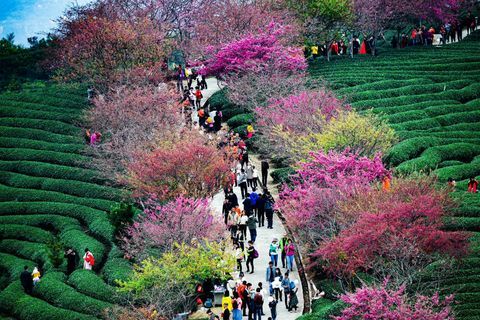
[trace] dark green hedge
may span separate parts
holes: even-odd
[[[294,169],[290,167],[284,167],[286,168],[282,168],[274,169],[270,174],[274,182],[277,183],[283,184],[284,183],[288,183],[290,180],[289,176],[295,173]]]
[[[5,148],[23,148],[40,150],[53,151],[68,153],[81,154],[85,147],[85,145],[79,144],[63,144],[53,143],[36,140],[26,139],[15,137],[0,137],[0,147]]]
[[[107,285],[101,278],[91,271],[81,269],[77,270],[70,275],[68,279],[68,284],[76,288],[76,290],[88,296],[101,300],[112,303],[116,303],[120,301],[120,296],[117,292],[114,287]]]
[[[50,120],[44,120],[21,118],[14,118],[10,117],[8,118],[0,118],[0,126],[12,127],[23,128],[29,128],[48,131],[49,132],[66,135],[73,136],[80,136],[81,132],[81,129],[72,125],[60,121]]]
[[[67,166],[76,167],[87,168],[90,166],[89,162],[90,158],[84,156],[67,153],[56,152],[52,151],[39,150],[18,148],[14,149],[10,148],[11,149],[0,149],[0,159],[4,160],[17,161],[35,161],[56,164]]]
[[[53,237],[51,233],[40,228],[32,226],[19,224],[5,224],[5,222],[0,219],[0,239],[12,239],[23,240],[42,243],[47,243],[53,240]]]
[[[42,130],[30,128],[20,128],[4,126],[0,126],[0,134],[2,137],[21,138],[33,140],[38,141],[42,141],[55,143],[62,144],[74,144],[78,145],[83,143],[79,136],[74,136],[58,134],[50,132],[47,130]]]
[[[234,116],[227,121],[227,125],[232,129],[244,125],[248,125],[248,124],[253,122],[254,120],[254,115],[251,113],[247,114],[243,113],[245,114],[241,114]]]

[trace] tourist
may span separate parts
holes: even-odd
[[[248,164],[246,168],[247,180],[247,186],[251,188],[253,187],[253,168],[251,164]]]
[[[282,301],[281,288],[281,283],[283,279],[283,277],[280,268],[276,268],[275,271],[275,278],[273,283],[272,284],[273,292],[275,296],[275,299],[278,300]]]
[[[34,267],[34,268],[31,274],[34,287],[40,280],[40,277],[41,275],[37,267]]]
[[[246,294],[246,298],[248,309],[248,318],[249,320],[253,320],[254,313],[255,309],[254,299],[255,295],[255,290],[253,289],[253,285],[250,283],[247,284]]]
[[[84,263],[83,268],[86,270],[91,270],[95,263],[95,260],[93,255],[89,250],[87,247],[85,250],[85,253],[83,257]]]
[[[248,216],[252,215],[253,213],[253,208],[252,201],[250,197],[250,193],[246,193],[246,196],[242,204],[243,204],[244,210]]]
[[[254,320],[257,320],[257,316],[258,318],[258,320],[262,320],[261,319],[262,314],[263,302],[264,302],[263,297],[261,293],[261,288],[257,288],[253,299],[254,307]]]
[[[223,304],[223,311],[221,315],[223,320],[230,320],[230,312],[229,305],[227,304]]]
[[[266,296],[267,292],[266,291],[263,287],[263,283],[261,282],[259,282],[257,286],[260,290],[260,292],[262,296],[263,301],[265,301]],[[261,315],[264,316],[265,314],[263,310],[263,304],[261,310]]]
[[[24,270],[20,275],[20,279],[22,287],[23,286],[25,293],[30,294],[32,293],[34,283],[30,272],[28,270],[28,266],[24,266]]]
[[[384,176],[382,180],[382,190],[385,192],[389,192],[391,187],[391,181],[389,177],[388,176]]]
[[[254,167],[256,166],[252,166],[253,171],[252,176],[252,188],[257,189],[258,185],[258,170]]]
[[[69,275],[75,270],[77,263],[77,257],[75,252],[73,249],[69,248],[66,252],[65,250],[64,256],[67,260],[67,275]]]
[[[248,246],[246,254],[247,255],[246,268],[248,273],[253,274],[254,272],[254,265],[255,253],[256,251],[253,245],[253,241],[248,241]]]
[[[283,287],[285,307],[288,309],[289,307],[288,302],[288,298],[290,293],[291,287],[291,282],[289,278],[289,272],[287,271],[284,276],[284,278],[281,283],[282,289]]]
[[[237,233],[235,239],[235,243],[237,243],[243,252],[245,249],[244,245],[245,239],[245,237],[243,231],[238,227]]]
[[[242,199],[246,199],[245,198],[247,194],[247,176],[244,169],[240,169],[240,173],[238,174],[237,181],[239,188],[240,186],[241,191]]]
[[[90,144],[91,138],[91,134],[89,129],[86,129],[85,132],[84,136],[85,142],[86,144]]]
[[[274,268],[273,263],[274,262],[270,261],[266,270],[266,282],[269,283],[269,292],[271,296],[273,293],[272,283],[274,282],[275,278],[275,272]]]
[[[233,306],[232,315],[232,320],[241,320],[243,319],[241,309],[241,307],[239,308],[237,301],[233,301],[232,306]]]
[[[264,208],[267,221],[267,228],[269,229],[273,229],[273,203],[269,197],[267,193],[264,192],[264,196],[265,204]]]
[[[287,240],[287,244],[285,247],[286,259],[287,265],[287,269],[291,271],[293,271],[294,256],[295,252],[295,248],[292,241],[289,239]]]
[[[247,127],[246,132],[247,130],[247,137],[248,139],[252,138],[255,132],[255,131],[251,122],[250,122]]]
[[[251,204],[252,212],[254,214],[256,214],[257,208],[258,207],[257,204],[259,197],[258,193],[256,192],[256,188],[254,187],[252,187],[252,191],[249,195],[250,200]]]
[[[218,317],[210,310],[212,309],[208,309],[206,313],[207,313],[208,316],[208,320],[215,320],[215,317]]]
[[[259,227],[263,227],[265,222],[265,196],[262,194],[260,194],[257,200],[256,207],[257,211],[257,215],[258,219]]]
[[[450,192],[454,192],[455,190],[456,185],[456,181],[452,178],[450,176],[448,179],[447,186],[447,190]]]
[[[281,256],[282,268],[286,268],[286,257],[285,248],[288,239],[286,234],[284,234],[284,235],[281,239],[279,243],[280,253],[281,251]]]
[[[248,165],[249,161],[249,155],[247,151],[245,150],[244,149],[241,155],[242,155],[241,163],[242,167]]]
[[[269,303],[269,306],[271,314],[271,318],[268,319],[276,320],[277,315],[277,311],[276,309],[278,301],[279,300],[275,300],[273,297],[269,297],[268,299]]]
[[[198,86],[194,89],[196,89],[195,94],[195,99],[196,107],[199,108],[201,107],[201,101],[203,97],[203,95],[199,87]]]
[[[269,254],[271,261],[275,267],[277,267],[278,261],[278,247],[279,249],[278,239],[274,237],[269,247]]]
[[[352,40],[352,55],[357,55],[359,53],[360,47],[360,42],[358,38],[359,37],[354,36]]]
[[[297,294],[298,288],[294,288],[290,290],[289,298],[289,302],[288,311],[292,311],[294,309],[296,312],[297,310],[299,301],[298,300]]]
[[[222,298],[222,305],[227,307],[231,312],[233,308],[232,301],[233,303],[231,296],[230,298],[229,290],[225,290],[224,295]]]
[[[311,46],[312,58],[315,60],[318,56],[319,49],[317,45],[312,45],[314,46]]]
[[[221,130],[221,124],[222,120],[221,111],[217,111],[215,112],[214,121],[214,128],[215,132],[217,132]]]
[[[250,214],[252,215],[248,216],[247,224],[249,231],[252,244],[253,243],[256,241],[257,234],[257,230],[256,229],[258,220],[254,214]]]
[[[241,299],[241,307],[243,312],[243,316],[246,316],[247,298],[248,293],[247,292],[247,283],[244,279],[241,284],[237,287],[237,292],[239,296]]]
[[[241,215],[239,219],[238,228],[239,232],[241,232],[243,236],[243,239],[246,239],[246,233],[248,218],[247,213],[246,215],[245,211],[242,211]]]
[[[478,181],[473,177],[469,180],[467,188],[467,192],[473,193],[477,193]]]
[[[269,166],[268,162],[266,160],[262,160],[261,162],[261,166],[262,182],[263,187],[266,188],[267,186],[267,182]]]

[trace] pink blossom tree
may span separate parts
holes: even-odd
[[[152,151],[143,152],[137,155],[136,159],[128,166],[127,182],[134,191],[134,196],[144,198],[153,195],[161,201],[166,201],[181,196],[196,198],[203,198],[213,196],[223,185],[230,169],[230,165],[224,158],[224,154],[214,146],[206,144],[198,134],[192,133],[184,133],[177,141],[161,145]]]
[[[170,250],[175,243],[180,244],[184,243],[189,244],[195,241],[200,242],[204,240],[216,240],[222,237],[223,233],[222,223],[214,213],[209,203],[206,199],[198,199],[186,198],[181,196],[165,204],[161,204],[157,201],[153,199],[149,199],[146,204],[146,208],[143,213],[138,218],[136,222],[126,230],[125,235],[122,239],[124,249],[129,256],[138,260],[142,260],[150,256],[158,256],[162,253]]]
[[[207,60],[204,72],[208,75],[216,76],[224,80],[228,76],[240,77],[247,75],[251,76],[257,74],[273,71],[282,71],[286,73],[297,73],[306,69],[307,65],[301,49],[282,44],[281,37],[288,32],[290,26],[283,26],[272,22],[264,32],[245,36],[238,40],[230,42],[224,46],[216,53],[212,52],[212,57]]]
[[[455,319],[451,305],[453,301],[453,296],[449,295],[442,300],[437,293],[430,297],[421,295],[415,296],[414,300],[408,297],[403,286],[398,289],[388,289],[386,280],[381,286],[375,287],[366,287],[358,288],[355,292],[342,295],[340,299],[348,305],[342,312],[340,316],[332,317],[336,320],[351,320],[360,319],[383,320],[396,320],[400,319],[423,320],[453,320]]]
[[[106,98],[98,98],[94,100],[94,107],[88,110],[87,119],[92,130],[98,130],[103,134],[102,141],[91,150],[99,156],[93,164],[110,177],[119,173],[123,174],[127,165],[132,163],[136,154],[154,148],[166,140],[175,140],[179,138],[179,134],[183,123],[176,95],[173,90],[158,90],[154,87],[136,87],[130,88],[118,87]]]
[[[350,226],[341,231],[337,236],[321,244],[312,257],[312,266],[322,265],[330,274],[343,278],[348,278],[360,271],[372,272],[379,280],[390,276],[394,284],[411,283],[413,274],[433,261],[436,255],[455,257],[460,257],[466,254],[468,250],[468,234],[464,232],[451,232],[443,230],[443,219],[449,214],[446,200],[448,196],[445,191],[436,191],[433,186],[423,187],[424,181],[397,181],[397,184],[405,185],[393,189],[386,198],[383,191],[372,191],[363,196],[364,202],[371,202],[377,205],[363,204],[374,209],[370,211],[362,211],[362,205],[358,208],[356,221]]]

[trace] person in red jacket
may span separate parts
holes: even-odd
[[[467,192],[473,193],[477,193],[478,181],[473,177],[469,180]]]

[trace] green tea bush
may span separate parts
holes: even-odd
[[[47,177],[56,179],[60,179],[94,183],[99,184],[105,183],[108,180],[98,171],[88,169],[57,165],[48,163],[33,161],[4,161],[0,160],[0,170],[5,171],[9,171],[36,177]]]
[[[0,171],[0,183],[13,187],[35,189],[39,189],[47,191],[54,191],[76,196],[94,199],[119,200],[121,199],[120,190],[113,188],[90,183],[62,179],[42,178],[32,177],[12,172]],[[113,205],[113,202],[106,202],[105,204]]]
[[[289,176],[295,173],[294,169],[290,167],[284,167],[286,168],[282,168],[274,169],[270,174],[272,178],[275,183],[279,183],[281,184],[290,182],[290,180]]]
[[[14,118],[11,117],[7,118],[0,118],[0,126],[12,127],[25,128],[29,128],[48,131],[49,132],[73,136],[79,136],[81,132],[80,128],[74,126],[63,122],[52,120],[42,120],[23,118]]]
[[[53,239],[52,234],[49,232],[37,227],[27,225],[15,224],[6,224],[4,221],[0,220],[0,239],[11,239],[24,240],[34,242],[43,243],[47,243]]]
[[[454,113],[441,116],[435,117],[435,120],[443,126],[448,126],[460,123],[469,123],[473,122],[476,123],[480,122],[480,110],[475,111],[467,112]]]
[[[254,120],[254,115],[251,113],[247,114],[241,114],[234,116],[227,121],[227,125],[232,129],[244,125],[248,125],[248,124],[253,122]]]
[[[0,241],[0,252],[7,253],[22,258],[27,259],[41,265],[48,270],[51,266],[48,255],[48,247],[46,244],[35,242],[23,241],[16,239],[4,239]]]
[[[31,270],[36,265],[32,260],[22,259],[11,254],[4,253],[0,252],[0,267],[2,270],[6,270],[9,276],[11,281],[18,279],[22,271],[24,271],[24,266],[28,266]]]
[[[440,126],[440,124],[436,119],[432,118],[424,118],[426,119],[407,121],[402,123],[389,125],[395,130],[425,130]]]
[[[223,119],[223,121],[228,121],[228,119],[230,119],[238,115],[244,114],[245,110],[244,109],[232,104],[227,104],[222,111]]]
[[[103,267],[102,273],[103,279],[108,283],[106,284],[115,285],[117,280],[126,281],[130,275],[132,271],[132,267],[126,259],[120,258],[109,258]]]
[[[402,112],[382,117],[383,118],[387,119],[390,124],[401,123],[409,121],[420,120],[427,117],[427,115],[425,111],[419,110],[414,110],[410,111]]]
[[[81,109],[85,108],[85,103],[80,103],[56,97],[48,97],[41,93],[29,92],[22,92],[20,93],[5,93],[0,96],[0,99],[19,101],[25,102],[38,103],[64,108],[77,109]]]
[[[62,231],[59,235],[59,239],[64,243],[66,248],[73,248],[79,256],[83,256],[85,248],[87,248],[95,255],[96,265],[103,263],[106,250],[105,245],[91,236],[84,233],[84,231],[73,229]],[[81,266],[82,264],[81,258],[79,262]]]
[[[68,284],[74,287],[78,291],[86,295],[106,302],[115,303],[119,302],[120,298],[114,287],[108,285],[99,277],[94,273],[90,271],[81,269],[77,270],[70,275],[68,279]]]
[[[59,192],[30,189],[17,188],[0,185],[0,201],[5,201],[14,200],[22,202],[34,202],[38,201],[53,202],[63,203],[76,204],[100,210],[107,212],[114,203],[114,202],[108,200],[98,199],[92,199],[67,195]]]
[[[0,137],[0,147],[5,148],[23,148],[40,150],[55,151],[66,153],[70,153],[81,154],[84,148],[84,145],[78,144],[60,144],[41,141],[28,139],[9,137]]]
[[[0,224],[15,224],[24,226],[28,231],[28,226],[32,226],[49,230],[54,230],[58,232],[62,231],[65,232],[69,230],[82,230],[81,226],[78,220],[73,218],[56,215],[48,214],[22,215],[0,215]]]
[[[3,310],[12,314],[19,319],[53,320],[94,320],[99,318],[92,316],[83,314],[76,312],[55,307],[44,301],[24,293],[23,289],[19,281],[15,281],[0,293],[0,301],[3,301],[0,305],[0,310]]]
[[[32,214],[54,214],[66,216],[74,218],[86,223],[91,232],[101,237],[111,240],[113,237],[113,228],[109,222],[105,212],[79,205],[63,203],[46,202],[0,202],[0,215],[8,215],[17,214],[21,215]]]
[[[471,177],[476,177],[480,175],[480,158],[476,157],[472,162],[466,164],[462,164],[444,167],[436,170],[435,173],[440,181],[443,182],[447,181],[450,177],[456,180],[468,179]]]
[[[25,119],[32,119],[53,120],[62,122],[68,124],[76,124],[80,119],[79,115],[76,117],[71,114],[65,113],[46,111],[35,110],[27,109],[21,109],[12,107],[8,107],[2,106],[0,109],[0,117],[11,117]]]
[[[92,298],[78,292],[71,287],[55,278],[55,273],[47,273],[35,287],[34,295],[58,307],[96,316],[101,316],[105,309],[112,307],[109,303]]]
[[[21,160],[26,161],[34,161],[43,162],[62,165],[76,167],[89,168],[88,157],[73,154],[50,151],[17,148],[15,149],[0,149],[0,159],[4,160],[17,161]]]
[[[58,134],[50,132],[44,130],[40,130],[31,128],[20,128],[4,126],[0,126],[0,133],[2,137],[21,138],[33,140],[38,141],[42,141],[63,144],[79,144],[82,142],[79,136],[74,136]]]
[[[215,92],[209,99],[210,107],[211,110],[222,109],[226,104],[230,103],[227,97],[227,90],[228,89],[224,88],[219,91]]]
[[[44,104],[38,103],[23,102],[19,101],[4,99],[0,101],[0,107],[10,107],[25,110],[34,110],[52,112],[62,113],[66,114],[70,114],[74,117],[79,117],[82,113],[82,109],[73,109],[57,107],[52,106]]]

